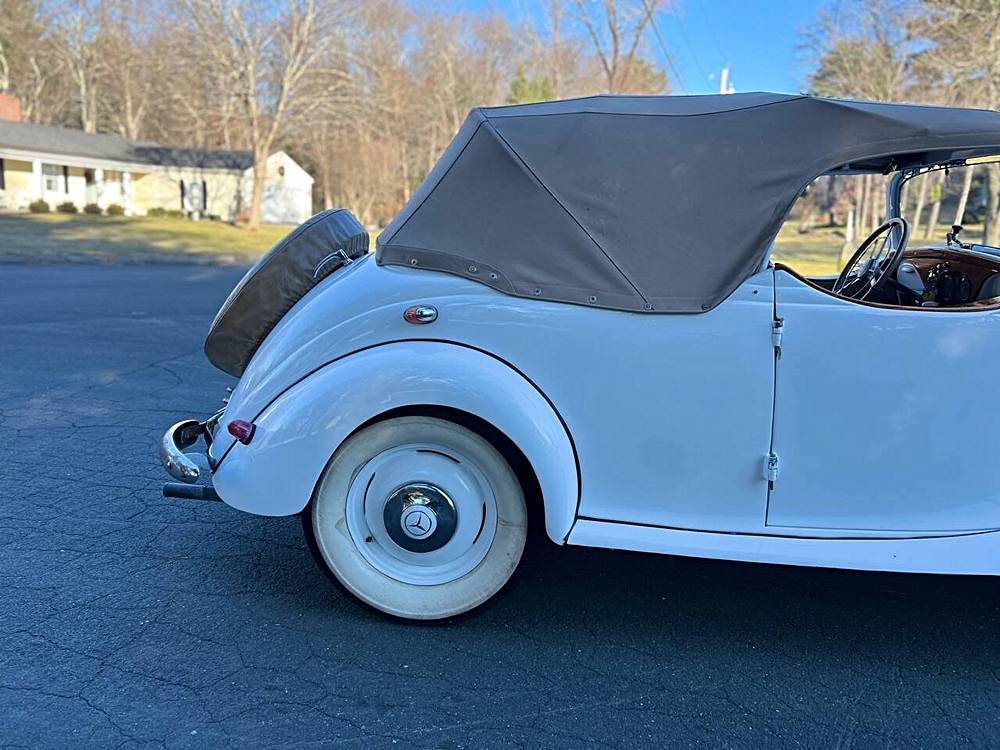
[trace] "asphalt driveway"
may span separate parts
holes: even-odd
[[[240,271],[207,267],[0,267],[0,746],[41,748],[396,747],[704,747],[709,748],[1000,747],[1000,582],[989,579],[873,574],[750,565],[539,546],[517,586],[488,611],[452,626],[418,627],[386,622],[352,605],[320,574],[304,545],[298,520],[246,516],[221,504],[163,500],[155,442],[172,420],[213,411],[231,380],[209,366],[200,353],[201,336]]]

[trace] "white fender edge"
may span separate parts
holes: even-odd
[[[354,353],[323,367],[286,390],[254,420],[255,432],[249,445],[236,444],[217,468],[213,480],[216,491],[232,507],[259,515],[282,516],[298,513],[308,504],[321,473],[337,448],[354,430],[377,415],[406,406],[443,406],[470,413],[493,425],[519,447],[534,470],[542,491],[546,531],[551,540],[563,544],[572,526],[580,496],[576,455],[562,421],[539,390],[512,367],[478,350],[456,344],[414,341],[389,343]]]

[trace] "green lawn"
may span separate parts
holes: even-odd
[[[250,263],[291,230],[292,226],[265,226],[255,231],[219,222],[197,221],[175,218],[112,217],[52,213],[43,215],[15,214],[0,215],[0,261],[71,262],[75,261],[123,263],[167,262]]]
[[[20,214],[0,214],[0,261],[145,263],[150,262],[194,262],[243,264],[252,262],[291,230],[292,226],[265,226],[255,231],[219,222],[197,221],[175,218],[111,217],[52,213],[42,215]],[[781,230],[775,244],[774,259],[808,275],[832,274],[839,271],[839,257],[844,240],[841,228],[818,228],[808,233],[799,233],[797,222],[789,222]],[[976,241],[981,235],[981,227],[969,226],[963,236]],[[948,227],[939,225],[932,241],[943,242]],[[918,235],[919,241],[925,241],[922,230]]]
[[[806,275],[824,275],[838,272],[840,252],[844,241],[842,231],[826,228],[818,228],[806,234],[800,234],[794,225],[786,224],[779,233],[774,245],[773,260],[785,264]]]
[[[800,233],[796,222],[788,222],[782,229],[775,242],[773,257],[774,261],[783,263],[806,275],[825,275],[838,273],[840,269],[840,254],[844,241],[844,230],[840,228],[818,228],[808,233]],[[926,242],[943,243],[950,227],[942,224],[936,227],[931,239],[926,239],[923,227],[915,236],[911,235],[909,242],[910,246]],[[978,241],[982,238],[982,225],[967,225],[962,235],[963,240]],[[861,237],[855,239],[854,248],[866,238]]]

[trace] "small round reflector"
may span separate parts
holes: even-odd
[[[255,427],[251,422],[238,419],[230,421],[227,425],[227,431],[240,442],[244,444],[248,444],[252,438],[254,433]]]

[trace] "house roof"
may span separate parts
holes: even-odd
[[[114,162],[130,165],[143,165],[188,168],[243,170],[250,168],[253,163],[251,151],[234,150],[181,148],[166,146],[150,141],[138,141],[107,134],[91,134],[75,129],[19,122],[0,121],[0,148],[38,154],[47,154],[106,162]]]

